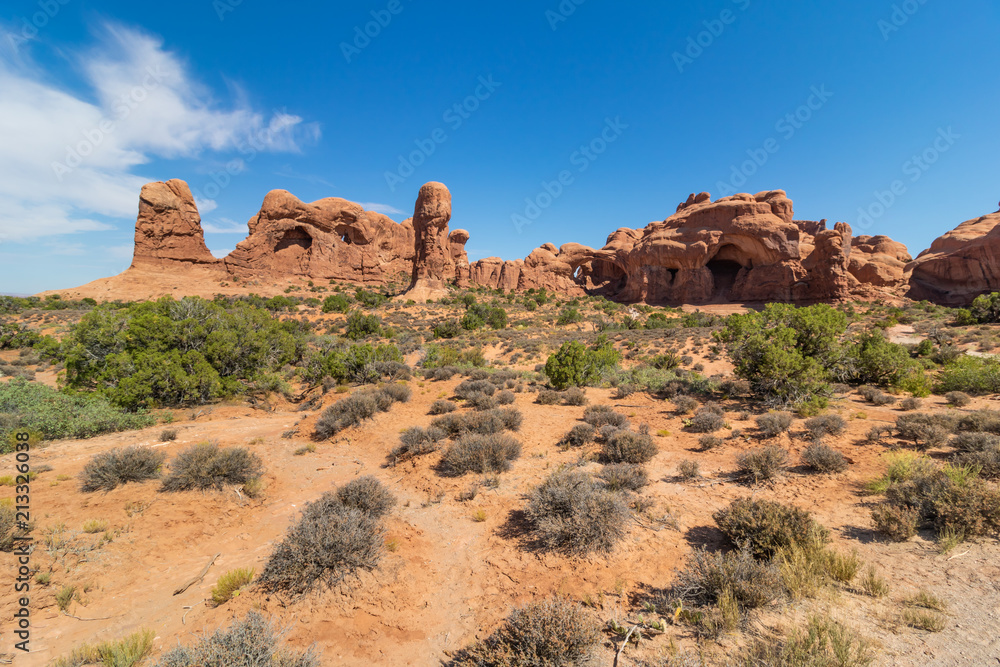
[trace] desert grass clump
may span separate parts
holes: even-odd
[[[348,428],[356,426],[365,420],[372,419],[379,411],[379,405],[372,392],[359,392],[341,400],[328,407],[321,415],[315,426],[315,434],[318,439],[325,440]]]
[[[603,444],[601,450],[602,459],[609,463],[620,463],[643,464],[653,459],[658,454],[658,448],[649,433],[620,430],[609,436]]]
[[[75,649],[67,656],[58,659],[51,663],[55,667],[79,667],[98,664],[107,667],[132,667],[141,663],[152,650],[155,634],[152,630],[142,629],[119,640],[106,641],[96,644],[87,644]]]
[[[238,568],[226,572],[219,578],[216,584],[211,591],[211,596],[213,603],[217,606],[221,605],[230,600],[239,593],[241,589],[249,585],[252,581],[256,573],[255,568]]]
[[[591,664],[602,640],[601,627],[580,604],[559,598],[538,601],[514,610],[500,628],[487,638],[463,650],[449,663],[449,667],[482,667],[493,666],[516,667],[568,667]]]
[[[590,406],[585,409],[584,416],[584,421],[599,429],[604,426],[613,426],[620,429],[629,427],[628,418],[624,415],[615,411],[609,406],[603,404]]]
[[[369,475],[352,480],[336,490],[336,497],[344,507],[357,509],[375,518],[380,518],[388,514],[397,503],[396,498],[383,483],[373,476]]]
[[[85,521],[82,526],[84,533],[91,534],[103,533],[107,531],[109,525],[107,521],[94,519],[92,520]]]
[[[562,470],[554,473],[530,493],[525,513],[532,525],[534,536],[544,547],[578,555],[596,552],[610,553],[625,535],[631,514],[621,495],[604,489],[589,474],[571,470]]]
[[[869,641],[857,635],[855,631],[827,617],[811,616],[804,627],[795,628],[783,637],[774,634],[756,639],[740,653],[732,664],[747,667],[767,666],[772,667],[866,667],[874,662],[876,655]]]
[[[439,399],[434,401],[430,407],[429,414],[435,416],[442,415],[453,412],[459,407],[453,402],[448,400]]]
[[[605,466],[598,476],[609,491],[628,491],[637,492],[649,484],[649,475],[643,466],[631,463],[618,463]]]
[[[813,439],[820,439],[826,436],[837,436],[843,433],[847,427],[847,422],[839,415],[830,414],[814,417],[806,420],[804,426]]]
[[[316,501],[306,505],[298,522],[294,524],[272,553],[258,581],[266,591],[300,596],[319,586],[333,587],[358,570],[372,570],[379,564],[385,548],[385,531],[379,518],[358,508],[345,506],[334,492],[328,492]]]
[[[752,449],[741,454],[737,458],[737,466],[740,474],[756,483],[771,480],[779,476],[787,466],[789,458],[788,451],[776,444]]]
[[[820,442],[813,442],[804,449],[801,456],[803,463],[813,470],[820,473],[837,473],[842,472],[848,468],[848,462],[845,456],[838,451],[827,445]]]
[[[572,447],[580,447],[594,441],[596,430],[591,424],[584,423],[575,425],[567,434],[563,439],[563,444]]]
[[[713,517],[719,527],[731,542],[739,548],[749,550],[756,558],[767,559],[774,557],[779,551],[797,547],[805,548],[824,544],[830,539],[828,530],[816,522],[806,510],[774,501],[748,498],[734,500],[728,508],[717,511]]]
[[[930,611],[915,609],[905,609],[901,615],[901,620],[905,625],[928,632],[942,632],[947,626],[946,618],[941,614]]]
[[[677,473],[680,478],[685,481],[692,481],[701,477],[700,465],[697,461],[685,460],[678,465]]]
[[[160,434],[159,438],[160,442],[171,442],[176,441],[178,434],[177,429],[164,429]]]
[[[915,475],[907,481],[890,485],[885,491],[886,502],[896,507],[914,510],[918,515],[918,527],[932,529],[938,532],[951,531],[966,538],[1000,534],[1000,488],[979,478],[979,469],[958,466],[947,466]]]
[[[254,479],[260,478],[263,473],[263,465],[259,456],[242,447],[220,448],[218,444],[213,442],[203,442],[183,450],[169,465],[170,473],[163,479],[162,491],[173,492],[215,489],[220,490],[229,485],[242,485]]]
[[[699,433],[713,433],[720,430],[726,426],[726,422],[724,416],[718,411],[708,407],[703,407],[697,411],[692,419],[690,420],[689,427],[692,432]]]
[[[165,653],[154,667],[267,667],[320,667],[320,661],[311,648],[301,653],[279,646],[281,635],[277,628],[256,611],[250,611],[243,619],[235,621],[229,628],[218,630],[211,635],[200,639],[192,645],[176,647]]]
[[[166,458],[166,453],[142,446],[132,446],[124,448],[115,449],[93,456],[81,472],[81,491],[86,492],[94,492],[99,490],[110,491],[121,485],[158,478],[163,464]]]
[[[869,566],[862,577],[859,581],[860,587],[863,592],[873,598],[882,598],[888,595],[890,591],[890,587],[886,579],[879,575],[874,567]]]
[[[480,474],[501,473],[509,470],[512,462],[520,457],[522,448],[521,443],[509,435],[500,433],[484,434],[468,433],[461,436],[445,450],[441,460],[441,468],[450,475],[459,476],[472,472]]]
[[[401,435],[399,445],[392,450],[389,456],[389,461],[393,465],[421,456],[436,452],[440,447],[440,443],[448,436],[444,431],[433,426],[426,429],[416,426],[405,430]]]
[[[789,430],[793,421],[793,415],[788,412],[774,412],[763,415],[757,417],[755,421],[758,429],[763,437],[768,438],[773,438]]]

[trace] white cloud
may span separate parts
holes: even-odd
[[[235,234],[248,235],[249,229],[247,223],[239,223],[227,218],[221,218],[216,221],[203,221],[202,226],[205,233],[226,234]]]
[[[359,203],[364,209],[387,215],[391,215],[396,214],[401,215],[405,215],[405,212],[388,205],[376,203]]]
[[[319,139],[319,126],[282,111],[267,116],[242,102],[229,109],[213,102],[211,92],[193,79],[184,62],[154,37],[130,28],[108,24],[102,27],[94,51],[67,55],[79,68],[82,81],[59,83],[24,58],[0,53],[0,192],[0,241],[22,241],[42,237],[111,229],[100,217],[135,218],[140,187],[148,180],[133,173],[136,168],[158,158],[196,158],[206,152],[234,152],[251,145],[255,151],[298,152],[301,145]],[[215,209],[215,201],[199,201],[202,213]]]
[[[211,254],[216,258],[220,259],[225,257],[229,255],[235,249],[210,250]]]

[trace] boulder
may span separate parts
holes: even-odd
[[[944,305],[955,306],[967,305],[978,295],[1000,290],[1000,211],[966,222],[934,241],[930,248],[922,253],[905,268],[910,275],[908,297],[918,300],[930,300]]]

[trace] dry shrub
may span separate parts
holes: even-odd
[[[653,459],[658,454],[658,449],[652,438],[648,433],[618,430],[605,439],[601,451],[602,458],[608,463],[621,463],[644,464]]]
[[[890,485],[886,491],[887,502],[894,506],[916,511],[918,515],[918,527],[935,529],[939,533],[952,532],[967,538],[1000,534],[1000,490],[997,486],[984,481],[978,477],[979,470],[953,466],[922,472],[905,481]]]
[[[536,403],[543,405],[556,405],[560,404],[562,400],[562,393],[554,390],[541,390],[536,397]]]
[[[802,453],[802,459],[804,464],[816,471],[822,473],[837,473],[842,472],[847,469],[848,465],[846,457],[842,454],[828,445],[818,442],[814,442],[805,448]]]
[[[512,461],[520,457],[522,445],[510,435],[497,433],[487,434],[466,433],[454,442],[444,453],[441,460],[442,468],[451,475],[460,476],[470,472],[482,474],[506,472],[510,469]]]
[[[959,407],[959,408],[968,406],[972,401],[972,397],[963,392],[957,391],[946,393],[945,397],[949,404],[955,407]]]
[[[563,398],[567,406],[585,406],[588,402],[586,394],[584,390],[578,387],[572,387],[563,392]]]
[[[370,475],[354,479],[341,487],[336,492],[336,497],[344,507],[357,509],[375,518],[380,518],[388,514],[398,502],[395,497],[383,483],[373,476]]]
[[[649,483],[648,473],[643,466],[630,463],[619,463],[605,466],[599,475],[606,488],[611,491],[639,491]]]
[[[900,409],[904,411],[912,411],[917,410],[921,408],[922,404],[921,400],[915,397],[910,397],[903,400],[900,404]]]
[[[751,479],[756,483],[773,479],[781,474],[787,466],[789,458],[788,451],[778,445],[771,445],[753,449],[740,454],[737,458],[737,464],[740,474]]]
[[[465,380],[457,386],[454,393],[457,397],[466,399],[475,394],[485,394],[491,396],[497,391],[496,385],[488,380]]]
[[[222,489],[227,485],[242,485],[252,480],[260,478],[263,473],[263,465],[259,456],[242,447],[220,448],[218,444],[213,442],[204,442],[192,446],[181,452],[169,465],[170,472],[162,482],[162,490],[172,492],[193,490]]]
[[[438,450],[440,446],[440,442],[445,439],[447,434],[442,430],[432,426],[427,429],[417,426],[405,430],[400,436],[400,444],[391,451],[389,458],[392,466],[416,457],[426,455]]]
[[[534,535],[541,544],[550,549],[560,550],[572,554],[585,554],[595,552],[609,553],[625,535],[631,514],[625,502],[620,495],[604,489],[586,473],[563,469],[553,474],[541,485],[531,492],[526,510],[526,516],[533,526]]]
[[[443,415],[456,411],[458,406],[454,402],[447,400],[435,400],[432,404],[429,413],[431,415]]]
[[[685,568],[679,572],[670,590],[670,598],[699,606],[716,604],[725,591],[730,591],[743,609],[755,609],[769,604],[781,595],[782,583],[776,563],[759,561],[747,550],[710,553],[703,548],[695,550],[689,558]]]
[[[258,581],[265,590],[272,592],[282,592],[294,595],[304,595],[317,586],[335,586],[357,570],[373,570],[379,563],[384,551],[385,532],[380,519],[360,509],[344,506],[335,492],[328,492],[318,500],[305,506],[301,518],[289,531],[282,542],[275,548]]]
[[[913,413],[900,416],[896,424],[896,429],[901,440],[911,440],[918,449],[923,450],[942,446],[947,443],[950,432],[955,425],[955,420],[945,415],[937,415],[922,413]]]
[[[694,411],[700,404],[698,400],[690,396],[684,395],[680,395],[671,400],[678,414],[688,414]]]
[[[563,443],[568,446],[577,447],[583,446],[593,441],[595,436],[596,431],[594,427],[586,423],[575,425],[563,439]]]
[[[586,408],[584,414],[584,421],[590,424],[596,428],[600,428],[607,425],[613,426],[617,428],[628,428],[629,424],[628,420],[626,416],[613,410],[610,406],[604,405],[595,405]]]
[[[699,446],[702,451],[709,451],[721,447],[724,443],[723,439],[717,436],[709,434],[706,434],[699,437]]]
[[[799,508],[774,501],[746,498],[733,501],[728,508],[717,511],[713,516],[718,526],[738,548],[749,550],[755,558],[770,559],[780,551],[794,547],[809,547],[827,542],[829,538],[828,531],[812,519],[810,513]]]
[[[142,446],[132,446],[124,448],[115,449],[93,456],[81,472],[81,491],[92,492],[100,490],[110,491],[124,484],[158,478],[163,464],[166,458],[166,453]]]
[[[474,393],[469,396],[467,400],[467,405],[477,411],[483,411],[496,409],[499,406],[498,397],[480,393]]]
[[[179,646],[166,652],[155,665],[158,667],[320,667],[320,661],[311,648],[301,653],[279,647],[280,634],[276,627],[256,611],[249,611],[244,619],[235,621],[228,629],[221,629],[189,646]]]
[[[881,503],[872,509],[872,519],[876,530],[895,542],[904,542],[916,535],[919,513],[914,509],[896,506],[888,503]]]
[[[496,397],[496,403],[499,405],[511,405],[515,403],[516,397],[513,391],[507,390],[503,390],[498,393]]]
[[[708,407],[704,407],[696,412],[689,425],[690,430],[696,433],[713,433],[724,428],[726,424],[724,416],[717,411]]]
[[[841,434],[847,429],[847,423],[841,416],[831,414],[814,417],[806,420],[804,425],[808,433],[815,439],[819,439],[825,436],[836,436]]]
[[[559,598],[532,603],[514,610],[501,627],[486,639],[462,651],[448,664],[452,667],[571,667],[590,664],[602,640],[601,627],[580,604]]]
[[[700,465],[697,461],[685,460],[678,465],[678,475],[682,480],[689,481],[699,478],[701,476],[700,469]]]
[[[359,392],[335,403],[325,410],[317,421],[315,428],[315,434],[317,438],[325,440],[348,428],[355,426],[366,420],[374,417],[379,411],[379,406],[372,392]]]
[[[756,424],[763,437],[768,438],[772,438],[788,431],[793,421],[793,415],[788,412],[776,412],[763,415],[756,418]]]
[[[812,616],[804,628],[794,629],[784,637],[772,635],[757,638],[739,654],[733,664],[745,667],[767,666],[772,667],[866,667],[874,662],[876,654],[867,640],[857,635],[855,631],[829,618]]]

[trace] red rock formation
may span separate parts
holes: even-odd
[[[853,240],[849,268],[851,274],[861,283],[876,287],[895,288],[903,286],[907,281],[906,266],[912,259],[905,246],[885,236],[857,236]]]
[[[228,272],[242,278],[274,278],[300,276],[323,280],[333,279],[365,284],[382,284],[409,278],[414,260],[414,230],[411,224],[400,224],[381,214],[364,210],[361,205],[337,198],[329,198],[306,204],[285,190],[275,190],[266,195],[260,212],[248,222],[250,234],[224,261]]]
[[[1000,290],[1000,210],[998,212],[965,222],[936,240],[929,249],[921,253],[906,269],[911,274],[909,298],[921,300],[925,299],[951,306],[968,305],[977,295]]]
[[[132,268],[166,267],[177,264],[215,264],[220,261],[212,256],[205,243],[199,214],[188,184],[177,179],[166,182],[157,182],[144,185],[141,190],[135,232],[135,244]]]

